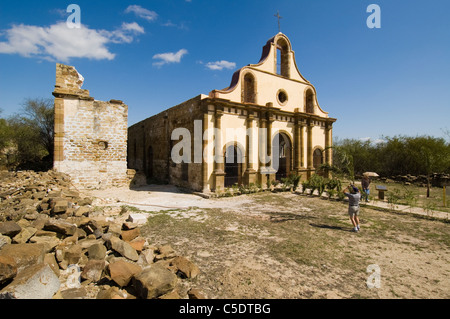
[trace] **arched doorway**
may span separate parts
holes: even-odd
[[[292,149],[292,145],[289,137],[284,133],[277,133],[274,138],[272,142],[272,157],[273,161],[272,166],[276,171],[277,169],[276,175],[276,179],[280,181],[284,178],[288,176],[291,170],[291,163],[292,155],[291,157]]]
[[[321,149],[317,148],[316,148],[313,153],[313,167],[317,170],[323,163],[323,153]]]
[[[239,147],[238,148],[236,144],[232,145],[226,146],[224,158],[225,162],[225,174],[224,187],[230,187],[236,184],[242,184],[241,178],[242,174],[242,163],[243,161],[242,152]]]

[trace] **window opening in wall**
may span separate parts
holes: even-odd
[[[306,113],[314,114],[314,93],[310,90],[309,89],[306,93],[306,97],[305,100],[306,104],[305,109]]]
[[[285,104],[287,102],[288,98],[287,93],[285,91],[281,90],[278,93],[278,100],[280,103],[281,104]]]
[[[99,147],[103,150],[106,150],[108,147],[108,142],[104,141],[99,141],[101,142],[98,142]]]
[[[273,165],[278,164],[278,169],[276,173],[276,180],[281,181],[281,179],[287,177],[291,171],[292,163],[291,164],[292,158],[291,154],[292,152],[291,142],[288,136],[284,133],[278,133],[274,138],[272,144],[272,154],[274,162]],[[274,156],[278,156],[278,159],[275,159]],[[278,146],[278,150],[275,149],[276,146]],[[278,161],[278,163],[275,162]]]
[[[226,148],[225,157],[225,187],[230,187],[236,184],[241,184],[242,164],[243,161],[241,149],[235,145],[231,145]]]
[[[288,43],[282,38],[278,40],[276,47],[277,47],[276,54],[276,70],[277,74],[288,78],[290,77],[289,66],[289,48]]]
[[[278,75],[282,75],[281,68],[281,59],[282,53],[281,48],[277,48],[277,71],[276,71]]]
[[[255,80],[252,74],[246,74],[244,77],[244,103],[256,103],[256,93]]]
[[[313,166],[316,170],[317,169],[323,164],[323,152],[319,149],[315,149],[313,153]]]

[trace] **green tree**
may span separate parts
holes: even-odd
[[[3,168],[8,168],[10,163],[11,159],[10,153],[12,152],[14,144],[12,142],[12,130],[7,120],[3,118],[0,118],[0,168],[5,169]],[[0,108],[0,115],[2,111]]]
[[[437,138],[429,136],[418,136],[420,137],[406,138],[406,144],[410,154],[410,160],[411,170],[416,172],[416,174],[423,174],[427,176],[427,197],[430,197],[430,182],[431,174],[436,173],[444,173],[449,166],[450,158],[450,145],[442,138]]]
[[[2,118],[0,118],[0,152],[1,152],[8,146],[9,142],[9,137],[10,135],[9,128],[8,124],[6,120]],[[0,108],[0,113],[1,115],[2,111]]]
[[[11,116],[7,121],[9,129],[9,135],[11,143],[16,148],[12,161],[11,166],[22,169],[46,170],[52,167],[52,163],[54,144],[53,140],[54,134],[54,108],[52,99],[26,99],[22,106],[21,113]]]
[[[428,187],[427,195],[429,196],[430,182],[431,175],[434,173],[450,173],[450,143],[443,138],[438,138],[430,136],[418,136],[414,137],[402,136],[395,136],[393,137],[383,137],[383,142],[377,144],[366,141],[351,139],[338,140],[334,142],[333,148],[334,166],[346,175],[353,181],[355,174],[361,174],[365,171],[374,171],[383,176],[390,176],[411,174],[414,175],[427,175]]]
[[[45,99],[41,98],[39,99],[26,99],[23,105],[23,114],[21,117],[21,121],[27,126],[31,127],[37,131],[39,135],[39,143],[49,154],[53,154],[54,146],[54,103],[53,99]]]

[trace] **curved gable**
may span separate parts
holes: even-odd
[[[262,54],[258,63],[245,66],[238,70],[234,73],[229,87],[222,90],[213,90],[210,94],[211,97],[226,99],[237,103],[267,105],[271,103],[274,107],[279,108],[284,111],[294,112],[296,109],[300,112],[307,112],[306,98],[306,92],[313,92],[312,105],[311,104],[311,96],[308,96],[308,112],[322,117],[328,117],[328,113],[323,111],[320,107],[317,101],[316,91],[314,87],[299,71],[295,60],[295,55],[290,41],[288,37],[282,33],[279,33],[267,41],[262,50]],[[246,98],[249,93],[248,83],[253,86],[255,98],[251,99]],[[247,73],[251,73],[254,78],[254,84],[244,80]]]

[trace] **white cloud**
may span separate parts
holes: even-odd
[[[110,60],[114,59],[115,54],[109,51],[106,45],[109,43],[129,43],[133,41],[135,35],[144,33],[144,29],[136,23],[123,23],[121,27],[113,31],[91,29],[83,25],[79,28],[69,28],[65,22],[62,22],[46,27],[27,25],[14,25],[9,29],[4,32],[7,42],[0,42],[0,53],[13,54],[18,54],[25,57],[36,57],[52,61],[57,60],[64,62],[68,62],[70,58],[106,59]]]
[[[169,27],[174,27],[178,26],[170,21],[172,20],[168,20],[166,23],[162,24],[162,26]]]
[[[158,59],[161,61],[157,62],[154,62],[153,65],[160,66],[170,63],[180,63],[181,59],[184,55],[188,53],[187,49],[182,49],[175,53],[168,52],[170,53],[165,53],[157,54],[153,56],[153,59]]]
[[[144,8],[138,5],[131,5],[126,8],[125,13],[133,13],[137,16],[146,20],[151,21],[155,20],[158,16],[159,15],[155,12]]]
[[[122,26],[122,30],[127,31],[135,31],[137,33],[145,33],[145,32],[144,28],[140,26],[140,25],[135,22],[131,23],[123,23]]]
[[[99,31],[103,34],[108,38],[114,43],[130,43],[132,42],[134,38],[133,36],[137,34],[141,34],[145,33],[144,28],[140,26],[135,22],[131,23],[123,23],[121,27],[121,28],[118,29],[113,31]]]
[[[223,60],[222,61],[210,62],[208,62],[205,66],[211,70],[216,70],[231,69],[229,70],[236,68],[236,63]]]

